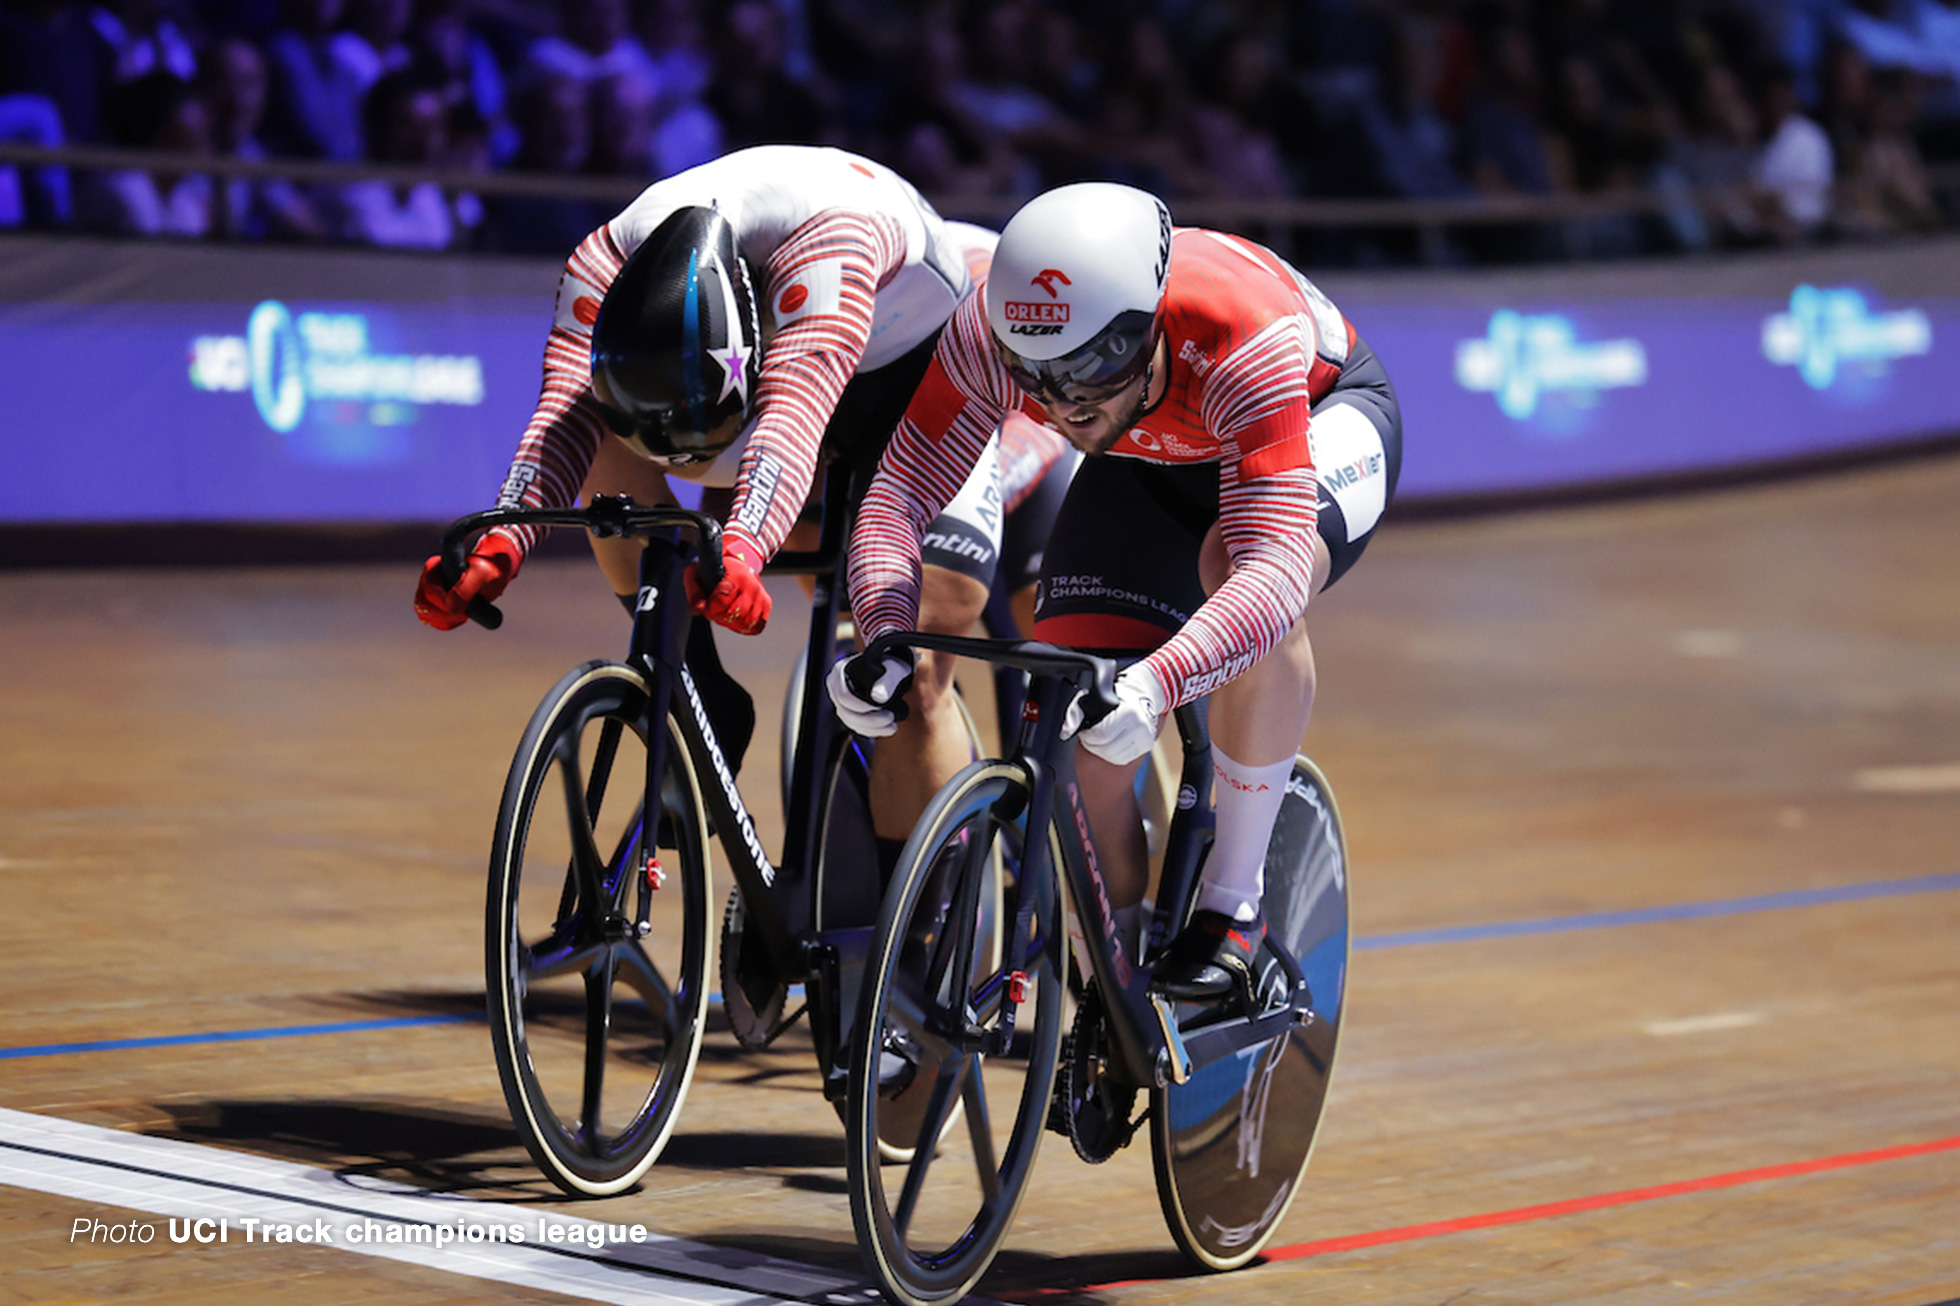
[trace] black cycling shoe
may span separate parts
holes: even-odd
[[[1266,926],[1262,915],[1243,923],[1218,912],[1198,910],[1153,970],[1151,988],[1173,999],[1192,1001],[1208,1000],[1249,989],[1252,963],[1264,939]]]

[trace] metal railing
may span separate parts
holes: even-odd
[[[1435,250],[1448,230],[1526,224],[1562,226],[1609,218],[1665,215],[1687,204],[1714,205],[1733,198],[1733,192],[1635,189],[1590,194],[1479,196],[1448,200],[1334,199],[1246,200],[1211,198],[1179,199],[1173,205],[1178,222],[1230,230],[1413,230],[1423,249]],[[432,183],[448,194],[470,193],[480,197],[545,198],[626,205],[655,180],[650,177],[590,177],[517,171],[465,172],[379,164],[181,154],[93,147],[47,147],[0,142],[0,165],[57,166],[80,171],[133,171],[296,182],[330,187],[377,181],[399,186]],[[930,197],[946,216],[1000,225],[1020,206],[1020,198]],[[1960,214],[1960,162],[1929,168],[1929,178],[1946,214]]]

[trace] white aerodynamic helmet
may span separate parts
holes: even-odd
[[[1041,194],[1016,212],[1001,234],[984,294],[987,317],[1005,363],[1021,388],[1039,397],[1095,404],[1122,388],[1147,366],[1158,340],[1171,245],[1171,219],[1164,202],[1143,191],[1115,183],[1072,184]]]

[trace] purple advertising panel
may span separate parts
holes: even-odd
[[[213,250],[51,242],[13,257],[1,278],[0,353],[12,477],[0,485],[0,519],[19,521],[421,521],[452,516],[491,503],[537,397],[554,277],[534,265],[489,264],[458,276],[425,260]]]
[[[1327,289],[1384,362],[1404,408],[1405,445],[1399,495],[1407,499],[1498,494],[1744,467],[1960,433],[1960,245],[1947,242],[1829,257],[1774,256],[1523,276],[1455,277],[1424,282],[1328,278]]]
[[[0,436],[11,474],[0,484],[0,521],[417,522],[447,518],[491,504],[537,396],[557,263],[169,246],[14,238],[0,242]],[[1930,241],[1875,249],[1479,274],[1326,275],[1319,280],[1387,366],[1405,410],[1404,500],[1520,492],[1725,469],[1960,433],[1960,241]]]

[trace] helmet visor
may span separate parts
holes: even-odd
[[[598,406],[606,426],[640,456],[661,464],[676,466],[713,461],[739,436],[743,422],[740,414],[731,414],[709,432],[692,432],[673,406],[646,407],[630,415],[602,401]]]
[[[1023,357],[996,339],[1001,360],[1018,386],[1040,401],[1091,404],[1103,403],[1130,385],[1147,367],[1158,336],[1156,315],[1133,309],[1122,313],[1091,341],[1071,353],[1052,359],[1039,360]]]

